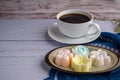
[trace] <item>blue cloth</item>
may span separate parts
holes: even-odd
[[[118,67],[118,68],[107,73],[99,74],[93,74],[95,75],[91,74],[87,75],[83,74],[85,75],[81,74],[71,74],[59,71],[56,70],[52,68],[53,69],[50,69],[49,73],[49,77],[43,80],[53,80],[55,79],[55,75],[56,75],[58,80],[120,80],[120,67]],[[98,39],[92,42],[87,44],[88,45],[92,45],[102,47],[107,49],[111,49],[110,50],[115,52],[116,54],[120,55],[120,50],[119,52],[120,48],[120,33],[116,34],[111,33],[107,32],[102,32]]]

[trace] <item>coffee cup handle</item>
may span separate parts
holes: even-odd
[[[91,33],[87,33],[86,35],[83,36],[88,36],[97,34],[100,30],[100,28],[98,24],[97,23],[93,23],[89,25],[89,31],[91,27],[92,29],[92,27],[97,28],[94,30],[97,30]]]

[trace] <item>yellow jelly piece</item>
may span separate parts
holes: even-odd
[[[89,65],[90,70],[92,67],[92,61],[90,57],[88,61]]]
[[[82,67],[82,72],[89,72],[89,64],[83,64]]]
[[[76,71],[81,71],[81,64],[80,66],[79,62],[75,61],[77,60],[73,58],[71,62],[71,67]]]
[[[76,57],[72,58],[71,63],[71,69],[72,67],[75,71],[84,72],[88,72],[91,68],[91,59],[90,59],[86,56],[82,56],[76,55],[74,56]]]

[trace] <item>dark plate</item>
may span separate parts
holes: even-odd
[[[45,59],[46,63],[51,66],[51,67],[60,71],[67,72],[67,73],[82,74],[93,74],[104,73],[109,72],[114,69],[118,67],[119,65],[118,66],[119,60],[118,54],[117,56],[114,52],[113,52],[109,50],[98,47],[90,46],[83,45],[86,46],[88,49],[89,47],[90,52],[92,50],[96,50],[101,49],[105,51],[107,51],[108,54],[111,58],[111,64],[100,67],[96,67],[92,66],[91,70],[88,72],[79,72],[75,71],[69,67],[70,68],[64,68],[55,64],[54,61],[54,57],[56,53],[57,50],[67,48],[65,49],[70,49],[75,46],[69,46],[57,48],[52,50],[46,54]]]

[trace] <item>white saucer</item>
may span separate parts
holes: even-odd
[[[98,38],[101,32],[100,28],[99,30],[98,28],[98,32],[94,35],[87,36],[78,38],[72,38],[64,36],[59,30],[56,24],[56,27],[54,24],[52,27],[48,29],[48,35],[54,40],[61,43],[68,44],[84,44],[92,41]],[[92,29],[94,28],[91,28],[88,33],[92,33],[96,28]]]

